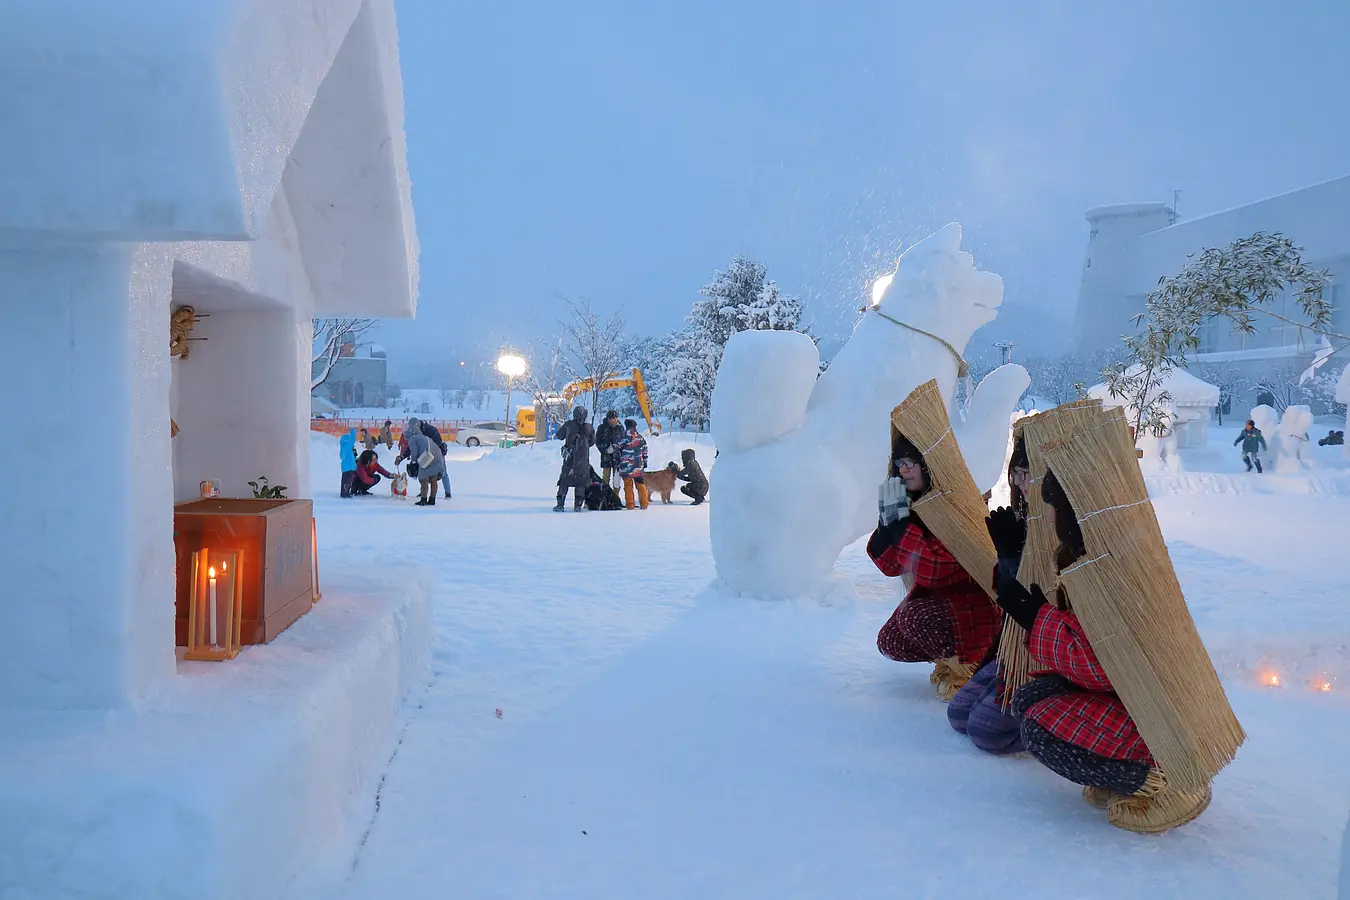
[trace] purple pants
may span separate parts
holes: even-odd
[[[950,724],[957,731],[967,735],[978,749],[996,755],[1016,753],[1023,749],[1019,722],[1010,714],[1000,708],[998,695],[1001,682],[998,677],[998,661],[994,660],[982,667],[958,692],[948,706],[947,712]]]

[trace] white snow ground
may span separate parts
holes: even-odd
[[[1341,836],[1350,804],[1350,610],[1345,602],[1344,553],[1350,482],[1339,448],[1316,448],[1325,464],[1309,477],[1235,474],[1236,451],[1213,453],[1213,472],[1164,475],[1150,482],[1183,587],[1250,739],[1216,783],[1213,806],[1201,820],[1165,836],[1143,837],[1115,830],[1066,783],[1031,760],[987,758],[949,728],[922,666],[892,663],[876,653],[875,634],[897,600],[857,543],[843,553],[838,567],[855,581],[858,599],[778,604],[729,600],[708,589],[714,574],[707,538],[707,508],[680,504],[631,513],[552,513],[557,445],[452,455],[452,503],[423,510],[387,498],[337,500],[336,440],[315,435],[314,478],[322,557],[398,576],[426,567],[437,572],[433,674],[424,692],[414,692],[375,807],[350,827],[367,834],[356,858],[335,859],[316,898],[466,898],[784,897],[1329,898],[1335,895]],[[654,467],[693,442],[671,434],[653,441]],[[707,469],[713,454],[705,436],[697,447]],[[1272,671],[1284,679],[1279,689],[1260,686]]]

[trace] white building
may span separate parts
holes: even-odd
[[[162,897],[278,896],[278,883],[320,854],[348,796],[379,762],[400,691],[426,650],[396,627],[366,632],[363,616],[296,629],[286,638],[315,669],[303,678],[280,679],[275,655],[246,653],[230,663],[184,663],[175,656],[175,503],[195,497],[202,479],[220,479],[226,496],[248,496],[246,482],[262,475],[309,499],[311,319],[316,316],[410,317],[415,313],[418,252],[406,165],[401,81],[393,0],[129,0],[117,3],[15,0],[0,35],[0,300],[8,316],[0,347],[29,390],[11,392],[10,419],[36,453],[6,485],[0,540],[6,594],[0,612],[0,878],[7,892],[25,896]],[[188,305],[198,313],[189,359],[170,359],[170,315]],[[392,616],[383,594],[362,609]],[[328,621],[322,604],[307,619]]]
[[[1303,261],[1330,272],[1329,299],[1334,307],[1332,330],[1350,334],[1350,180],[1349,176],[1194,220],[1179,221],[1171,207],[1161,203],[1142,203],[1094,208],[1086,214],[1090,228],[1074,328],[1075,349],[1080,353],[1119,346],[1120,335],[1133,330],[1131,318],[1144,310],[1146,297],[1161,277],[1178,273],[1190,257],[1260,231],[1282,233],[1303,249]],[[1203,375],[1207,366],[1232,363],[1249,377],[1282,368],[1304,367],[1310,361],[1318,339],[1307,330],[1258,314],[1256,335],[1233,334],[1227,322],[1216,319],[1203,333],[1198,362]],[[1298,321],[1305,321],[1292,299],[1277,301],[1271,311]],[[1243,413],[1253,397],[1239,399],[1234,414]],[[1339,354],[1329,366],[1345,365]]]
[[[1208,432],[1213,410],[1220,398],[1219,388],[1182,369],[1174,369],[1149,391],[1149,400],[1164,391],[1170,398],[1167,407],[1169,414],[1170,437],[1178,450],[1206,447],[1208,442]],[[1088,389],[1087,396],[1102,401],[1105,406],[1125,407],[1132,420],[1138,411],[1133,404],[1128,404],[1121,398],[1111,396],[1105,384],[1099,384]],[[1139,374],[1137,365],[1130,370],[1130,374]]]

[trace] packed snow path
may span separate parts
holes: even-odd
[[[323,557],[405,578],[430,568],[437,580],[434,672],[424,693],[410,700],[402,733],[357,859],[344,861],[344,884],[322,893],[343,898],[924,897],[1333,897],[1350,785],[1346,683],[1323,695],[1297,683],[1278,690],[1257,687],[1255,669],[1263,657],[1294,670],[1307,661],[1280,657],[1316,643],[1319,664],[1345,659],[1350,617],[1344,605],[1343,538],[1350,493],[1171,497],[1157,504],[1202,634],[1225,649],[1219,665],[1249,740],[1216,784],[1213,806],[1197,823],[1157,839],[1119,832],[1079,798],[1079,791],[1027,758],[987,758],[950,730],[923,667],[892,663],[876,654],[874,633],[897,601],[856,544],[842,555],[839,568],[854,577],[861,600],[767,604],[726,599],[706,590],[713,576],[705,508],[654,505],[648,512],[551,513],[556,454],[524,448],[451,465],[455,500],[427,511],[381,497],[348,501],[322,499],[335,443],[316,438],[316,489]],[[654,466],[681,447],[668,438],[653,447]]]

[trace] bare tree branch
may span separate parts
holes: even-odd
[[[356,345],[365,343],[364,339],[378,323],[377,319],[361,318],[336,318],[332,319],[313,319],[313,328],[311,378],[311,392],[321,386],[328,380],[344,346],[349,344]]]

